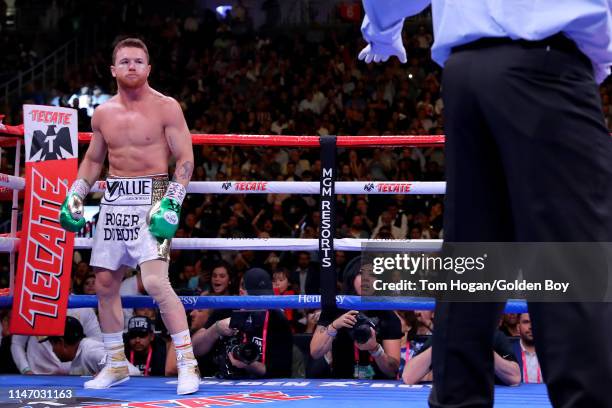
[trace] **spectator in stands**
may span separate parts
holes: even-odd
[[[81,261],[77,263],[75,270],[74,268],[72,283],[75,293],[82,293],[82,289],[84,284],[85,279],[93,272],[91,268],[88,263],[84,261]]]
[[[192,264],[185,262],[183,266],[182,270],[179,276],[175,287],[180,288],[185,288],[194,289],[197,285],[199,278],[197,275],[194,264]]]
[[[522,313],[518,315],[518,329],[520,337],[519,341],[514,343],[514,352],[520,368],[521,380],[524,383],[542,383],[543,381],[542,375],[538,358],[536,353],[534,340],[529,313]]]
[[[293,288],[293,284],[290,280],[289,271],[285,268],[281,268],[273,273],[272,279],[272,283],[275,295],[294,295],[295,293]]]
[[[312,358],[316,360],[323,358],[331,351],[331,359],[327,357],[324,364],[319,360],[318,371],[309,370],[310,376],[339,378],[378,379],[397,378],[400,356],[400,342],[402,335],[399,318],[391,311],[365,311],[359,312],[352,310],[345,313],[339,310],[323,310],[318,321],[317,328],[310,343],[310,353]],[[349,295],[362,295],[362,273],[359,256],[348,263],[345,273],[343,293]],[[353,329],[358,320],[362,321],[362,316],[367,317],[375,327],[369,327],[371,335],[367,341],[361,343],[352,339]]]
[[[352,219],[348,233],[352,238],[361,239],[366,239],[370,237],[370,233],[368,231],[364,221],[364,217],[359,215],[355,215]]]
[[[316,265],[311,260],[309,252],[298,252],[297,265],[291,274],[290,281],[295,283],[300,294],[314,294],[319,293],[319,271]]]
[[[289,271],[285,268],[281,268],[273,272],[272,277],[272,283],[275,296],[276,295],[295,295],[296,293],[293,286],[294,286],[290,280],[290,275]],[[291,326],[293,331],[295,331],[296,320],[296,310],[287,307],[284,311],[285,315]]]
[[[95,274],[89,274],[85,279],[83,283],[83,288],[82,290],[83,294],[88,295],[94,295],[96,294],[95,285]]]
[[[396,239],[405,239],[406,237],[408,227],[406,218],[402,218],[403,224],[396,226],[393,222],[392,214],[388,211],[384,211],[379,218],[378,223],[372,232],[372,237],[376,237],[382,228],[385,227],[389,229],[393,238]]]
[[[516,337],[520,335],[519,328],[519,319],[520,315],[515,313],[507,313],[502,315],[499,329],[507,336],[512,337]]]
[[[501,331],[496,330],[493,341],[494,367],[496,382],[500,384],[512,386],[520,384],[521,378],[521,373],[509,340]],[[432,381],[434,374],[431,369],[431,358],[432,354],[431,339],[429,339],[418,353],[413,357],[407,361],[402,374],[402,379],[405,384],[414,384],[424,381]]]
[[[189,314],[191,319],[190,322],[190,331],[193,333],[205,325],[211,313],[211,309],[193,309]]]
[[[279,253],[273,251],[268,254],[268,255],[265,261],[264,262],[264,268],[269,271],[273,274],[281,268],[279,268],[280,260]]]
[[[56,358],[64,364],[68,364],[68,373],[71,375],[96,375],[104,366],[107,356],[105,352],[103,343],[96,339],[85,337],[83,327],[78,319],[68,315],[66,318],[64,336],[48,336],[42,342],[48,342]],[[131,364],[127,364],[131,375],[140,375],[139,370]]]
[[[261,325],[254,324],[252,331],[244,328],[242,332],[230,327],[232,311],[225,309],[218,309],[213,312],[203,328],[197,331],[193,336],[194,351],[197,356],[212,354],[213,359],[216,363],[217,375],[229,378],[245,378],[254,377],[279,378],[291,376],[293,342],[290,327],[282,311],[274,309],[267,310]],[[254,268],[246,272],[240,284],[240,295],[273,295],[273,288],[269,274],[264,269]],[[245,337],[250,348],[254,345],[259,355],[257,359],[251,362],[244,361],[228,350],[229,346],[237,342],[242,344]]]
[[[233,279],[230,264],[224,261],[220,261],[215,265],[213,266],[211,274],[211,284],[210,291],[206,294],[216,296],[223,296],[235,294],[235,292],[232,287],[233,283]]]
[[[168,344],[153,332],[153,323],[147,317],[141,316],[132,316],[128,323],[128,329],[125,340],[125,353],[129,362],[137,368],[145,376],[164,376],[166,372],[167,348]],[[173,354],[171,357],[175,358]]]

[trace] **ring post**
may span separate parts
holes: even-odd
[[[324,309],[336,308],[336,280],[337,282],[335,263],[334,240],[336,228],[336,204],[335,191],[336,169],[336,136],[325,136],[320,138],[321,152],[321,165],[320,194],[320,211],[319,246],[320,272],[321,306]]]

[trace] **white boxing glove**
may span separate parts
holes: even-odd
[[[402,40],[403,19],[384,31],[380,31],[374,27],[371,23],[367,15],[364,18],[361,29],[365,40],[369,43],[358,55],[358,59],[368,63],[373,62],[385,62],[392,56],[396,56],[401,63],[406,63],[407,59],[406,52]]]

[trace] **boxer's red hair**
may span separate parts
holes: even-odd
[[[115,62],[116,56],[119,49],[129,47],[142,49],[145,53],[148,61],[149,61],[149,54],[148,49],[145,43],[141,39],[135,38],[126,38],[117,42],[113,50],[112,57],[113,65]]]

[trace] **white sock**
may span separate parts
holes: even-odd
[[[104,346],[109,345],[116,346],[117,344],[118,343],[123,344],[123,331],[118,331],[120,332],[112,333],[102,333],[103,343],[106,345]]]
[[[189,365],[193,365],[197,364],[193,351],[189,330],[184,330],[184,331],[177,333],[171,335],[175,347],[177,358],[177,366]]]

